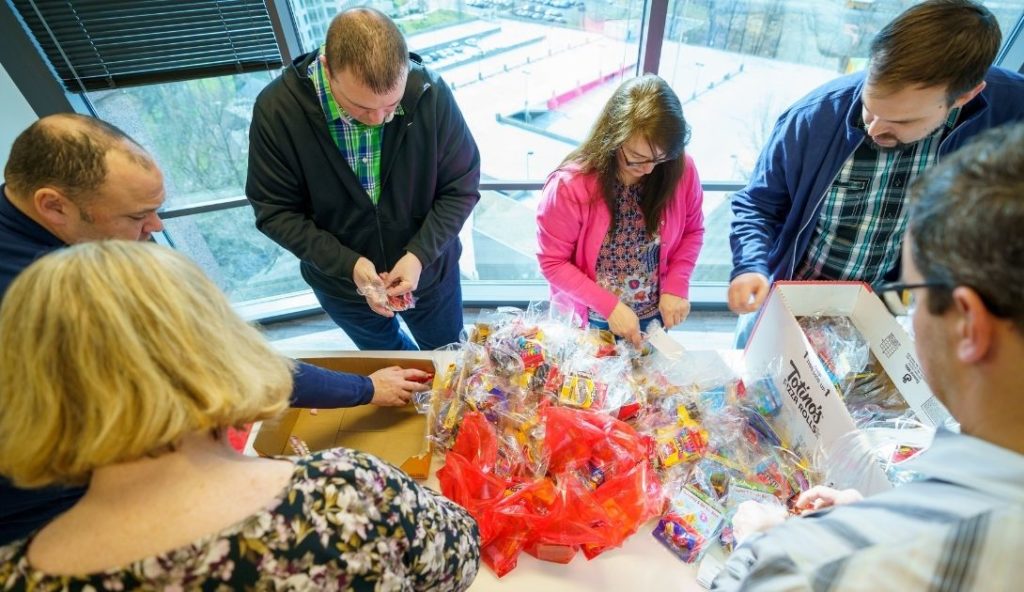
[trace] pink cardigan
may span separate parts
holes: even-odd
[[[551,303],[571,306],[581,320],[587,320],[589,307],[607,318],[618,302],[615,295],[599,286],[595,281],[597,257],[611,221],[607,206],[599,196],[599,186],[596,174],[580,174],[578,167],[570,166],[554,171],[547,179],[537,213],[539,260],[541,271],[551,285]],[[679,183],[674,198],[667,204],[660,226],[661,242],[659,264],[660,291],[687,299],[690,279],[702,245],[704,232],[702,207],[703,191],[692,159],[686,155],[684,174]]]

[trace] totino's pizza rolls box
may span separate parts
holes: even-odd
[[[392,464],[416,479],[427,479],[430,466],[430,451],[427,440],[427,417],[418,413],[412,404],[402,407],[379,407],[371,405],[340,409],[320,409],[313,412],[307,409],[289,409],[277,419],[264,421],[253,443],[253,448],[262,456],[291,455],[296,454],[288,441],[291,436],[297,436],[313,451],[337,447],[346,447],[370,453]],[[290,356],[308,363],[333,370],[366,375],[389,366],[419,369],[434,374],[433,356],[428,352],[285,352]]]
[[[817,449],[824,451],[827,460],[841,436],[857,429],[849,411],[834,387],[825,368],[798,322],[799,317],[818,315],[847,317],[867,341],[871,350],[908,405],[923,424],[934,427],[943,424],[950,416],[926,385],[912,339],[867,285],[859,282],[779,282],[774,285],[744,353],[744,365],[750,370],[774,368],[772,379],[783,403],[779,418],[797,447],[808,453]],[[890,483],[879,466],[876,471],[863,477],[857,488],[866,494],[890,488]]]

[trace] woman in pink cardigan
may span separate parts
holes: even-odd
[[[609,100],[587,139],[547,178],[537,215],[540,268],[551,286],[553,304],[570,305],[584,323],[611,330],[614,334],[637,345],[648,324],[658,318],[667,329],[682,322],[689,314],[688,286],[703,240],[702,188],[692,160],[683,153],[690,133],[678,98],[665,81],[653,74],[624,81]]]

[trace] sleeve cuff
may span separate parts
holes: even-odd
[[[324,369],[304,362],[298,362],[295,367],[291,406],[301,408],[334,408],[353,407],[369,403],[373,396],[373,384],[369,377]]]

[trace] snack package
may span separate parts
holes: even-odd
[[[868,365],[861,374],[854,377],[849,383],[844,397],[844,401],[856,425],[860,427],[879,421],[893,420],[902,417],[914,420],[914,414],[890,377],[884,370],[874,354],[870,352]]]
[[[699,560],[722,526],[725,512],[723,508],[703,492],[691,487],[685,487],[671,499],[669,511],[660,519],[652,534],[657,539],[684,562],[689,563]]]
[[[843,394],[848,391],[851,381],[863,373],[868,364],[870,352],[868,342],[847,316],[835,316],[813,315],[798,318],[798,322],[812,348],[817,354],[835,387]]]
[[[367,298],[393,312],[400,312],[415,308],[415,299],[412,292],[407,292],[401,295],[389,295],[385,286],[370,286],[366,288],[359,288],[356,293]]]

